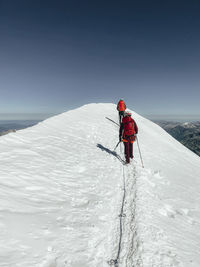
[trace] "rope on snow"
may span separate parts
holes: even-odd
[[[120,254],[121,250],[121,245],[123,232],[122,225],[122,219],[127,216],[126,215],[123,211],[124,209],[124,205],[126,193],[126,189],[125,178],[124,165],[123,168],[123,191],[124,191],[122,200],[121,211],[119,215],[120,221],[120,233],[118,246],[118,250],[116,259],[112,259],[109,261],[108,262],[109,265],[114,265],[114,267],[118,267]]]

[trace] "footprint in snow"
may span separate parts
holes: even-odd
[[[159,182],[161,184],[168,185],[171,183],[169,181],[164,178],[161,174],[161,171],[159,170],[155,170],[153,175],[155,179],[156,178]]]
[[[159,209],[159,213],[162,215],[167,216],[165,217],[175,218],[177,215],[182,216],[188,216],[189,212],[189,210],[187,209],[174,209],[171,205],[165,204],[163,208],[161,209]]]
[[[57,267],[56,258],[52,255],[48,255],[45,260],[43,264],[42,263],[41,267]]]
[[[158,210],[158,212],[162,215],[167,216],[165,217],[175,218],[176,214],[177,216],[177,211],[173,209],[174,208],[170,205],[166,204],[163,208]]]

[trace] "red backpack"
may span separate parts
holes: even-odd
[[[122,122],[124,126],[124,133],[123,131],[124,136],[131,136],[135,134],[135,124],[134,120],[130,117],[127,116],[123,118],[122,121]]]

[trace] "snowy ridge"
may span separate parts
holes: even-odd
[[[51,118],[32,127],[9,134],[0,138],[0,195],[1,199],[0,212],[0,237],[2,241],[0,245],[0,267],[81,267],[100,267],[109,266],[108,261],[116,258],[118,249],[120,228],[119,218],[123,196],[124,182],[126,192],[123,211],[121,249],[119,259],[119,266],[158,267],[169,267],[173,266],[184,267],[200,267],[199,245],[200,233],[199,229],[200,225],[200,162],[200,158],[180,144],[157,125],[133,112],[133,116],[139,127],[138,141],[139,140],[145,168],[142,168],[136,143],[134,145],[134,152],[135,160],[128,166],[124,166],[119,159],[123,157],[123,148],[122,144],[117,148],[117,156],[112,152],[118,140],[118,126],[104,118],[108,116],[117,122],[119,118],[114,104],[90,104]]]

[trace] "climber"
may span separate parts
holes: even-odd
[[[123,117],[122,120],[119,133],[119,141],[123,141],[124,145],[124,152],[126,160],[126,163],[130,163],[130,158],[133,158],[133,143],[136,139],[136,136],[138,132],[138,128],[136,122],[132,118],[130,113],[125,112]]]
[[[124,113],[126,109],[126,105],[123,99],[120,99],[117,105],[117,109],[119,112],[119,123],[121,126],[121,122],[123,116],[124,118]]]

